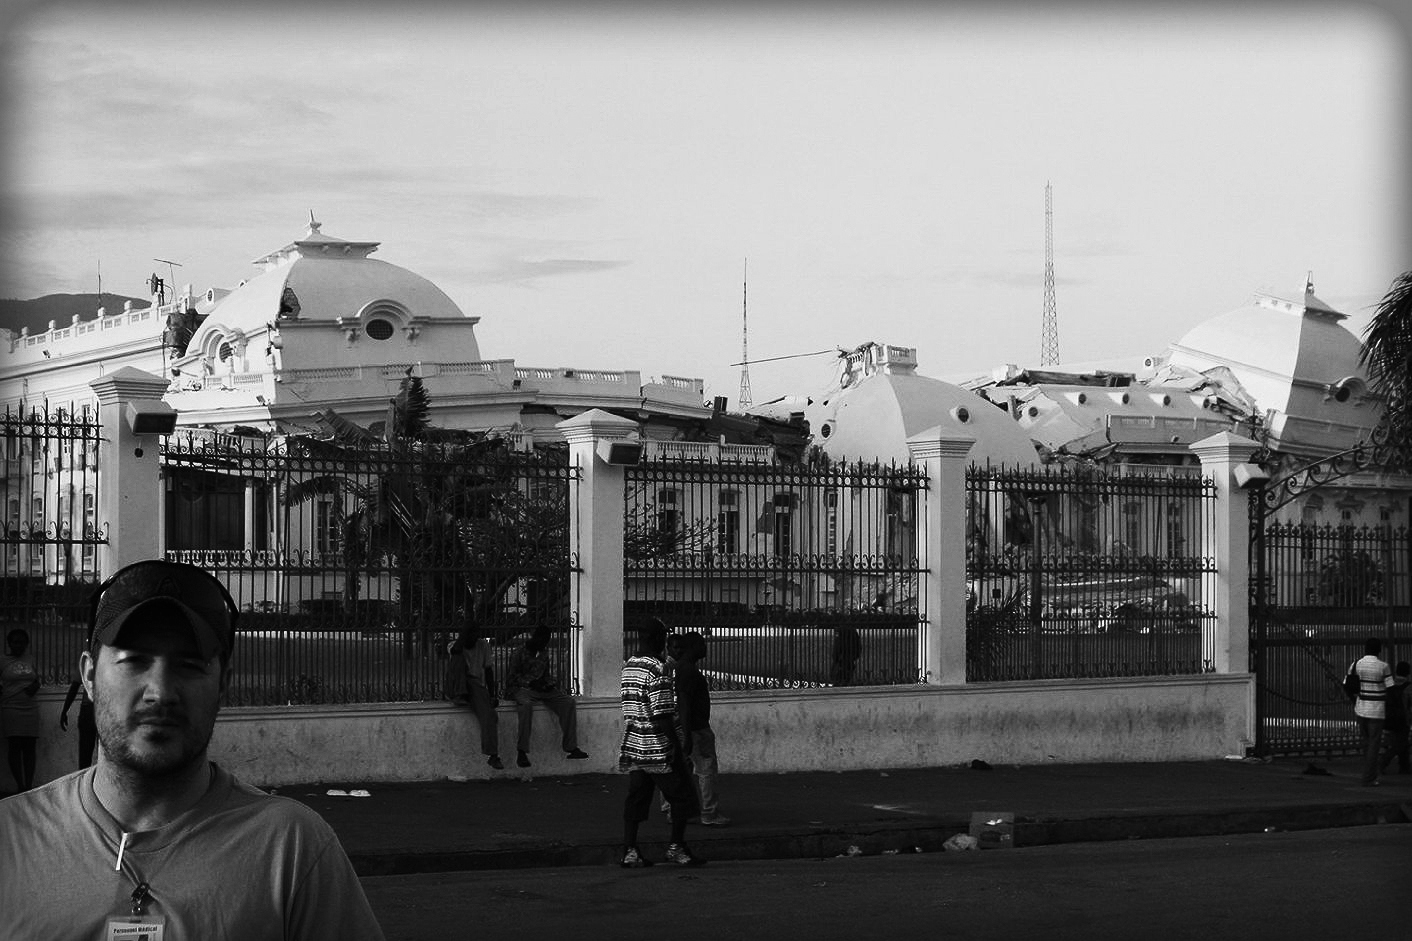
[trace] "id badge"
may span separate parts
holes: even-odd
[[[107,922],[104,941],[165,941],[165,915],[127,915],[110,917]]]

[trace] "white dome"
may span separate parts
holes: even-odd
[[[1366,375],[1358,361],[1362,343],[1340,323],[1346,317],[1324,304],[1309,291],[1299,302],[1268,295],[1257,295],[1250,304],[1199,323],[1170,347],[1170,364],[1201,371],[1225,364],[1264,409],[1289,410],[1295,384],[1326,386],[1354,376],[1366,383]]]
[[[278,320],[336,321],[340,318],[358,319],[371,309],[386,308],[397,312],[399,318],[466,318],[457,305],[431,281],[402,267],[367,257],[379,246],[377,242],[350,242],[320,234],[318,223],[312,223],[305,237],[255,261],[265,270],[216,302],[188,348],[198,349],[206,335],[217,330],[223,335],[255,332]],[[465,351],[469,359],[479,359],[479,349]]]
[[[1028,435],[1009,415],[984,399],[956,385],[913,373],[907,368],[873,372],[813,400],[805,410],[815,444],[835,458],[907,462],[910,456],[906,439],[939,426],[940,434],[975,438],[969,460],[978,463],[1030,466],[1038,463],[1036,450]]]

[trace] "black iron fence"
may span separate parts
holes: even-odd
[[[698,630],[708,638],[708,655],[702,666],[718,689],[740,689],[921,683],[927,615],[919,597],[920,576],[928,563],[917,547],[925,544],[926,475],[917,467],[822,463],[786,466],[699,460],[654,460],[629,469],[626,478],[625,559],[625,653],[630,653],[645,622],[655,615],[676,631]]]
[[[498,674],[503,680],[513,647],[541,623],[552,630],[551,652],[564,685],[575,691],[578,634],[569,576],[576,564],[569,547],[568,490],[574,477],[563,449],[520,451],[497,439],[349,448],[308,437],[257,438],[195,433],[169,437],[163,446],[167,558],[203,565],[226,584],[242,610],[242,628],[229,703],[239,705],[413,701],[440,699],[448,646],[472,611],[490,637]]]
[[[1362,656],[1366,638],[1382,640],[1384,661],[1412,660],[1412,603],[1409,599],[1409,545],[1412,533],[1407,527],[1268,523],[1252,547],[1252,662],[1257,680],[1258,749],[1263,753],[1293,754],[1356,751],[1360,746],[1356,719],[1340,685],[1349,665]]]
[[[1214,615],[1209,606],[1217,563],[1207,550],[1215,522],[1215,486],[1194,467],[1120,465],[1103,468],[1051,466],[1038,469],[1011,469],[973,465],[967,473],[967,680],[975,681],[1043,678],[1193,674],[1213,671]]]
[[[29,654],[45,684],[65,683],[75,676],[86,628],[88,598],[99,580],[100,547],[107,543],[106,524],[98,519],[100,425],[94,407],[45,404],[37,406],[7,406],[0,417],[0,505],[4,514],[0,542],[0,620],[6,632],[19,628],[30,636]]]

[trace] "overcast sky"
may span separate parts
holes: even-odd
[[[146,297],[146,278],[174,260],[179,284],[230,287],[258,272],[249,262],[303,235],[311,209],[329,236],[382,242],[376,257],[428,276],[480,322],[481,355],[537,366],[619,369],[705,378],[708,397],[739,392],[743,267],[749,258],[749,354],[757,360],[879,341],[917,347],[922,373],[942,377],[981,373],[1005,361],[1038,366],[1043,305],[1045,183],[1051,183],[1060,357],[1069,363],[1159,352],[1199,321],[1243,305],[1254,291],[1298,292],[1311,268],[1319,295],[1360,321],[1410,259],[1406,200],[1409,46],[1405,26],[1370,6],[1345,4],[1153,5],[702,5],[668,13],[659,5],[162,4],[86,6],[50,0],[1,25],[0,298],[97,290]],[[750,372],[754,402],[823,388],[834,372],[828,355],[756,364]]]

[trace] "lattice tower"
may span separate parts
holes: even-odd
[[[740,388],[738,396],[738,408],[744,409],[752,404],[749,373],[748,340],[748,259],[746,259],[743,280],[742,340],[741,369]]]
[[[1052,219],[1052,195],[1051,186],[1047,181],[1045,191],[1045,264],[1041,356],[1041,366],[1051,366],[1059,363],[1058,329],[1054,269]]]

